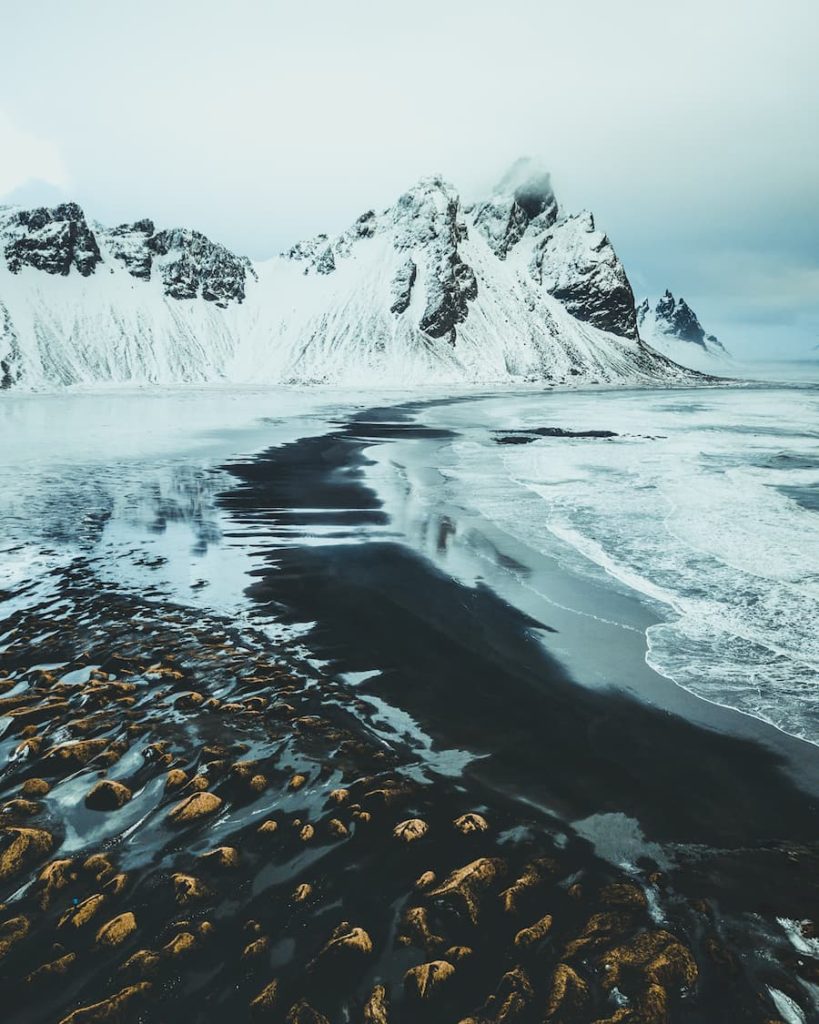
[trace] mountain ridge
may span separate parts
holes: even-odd
[[[485,200],[465,206],[455,188],[438,175],[421,179],[383,211],[367,210],[342,233],[305,239],[269,260],[252,262],[191,228],[158,229],[150,218],[108,228],[89,221],[75,202],[34,210],[0,207],[0,385],[31,388],[100,383],[269,382],[390,383],[527,381],[609,383],[682,381],[693,377],[641,341],[632,287],[608,237],[597,229],[591,213],[567,214],[560,210],[547,172],[528,161],[519,161]]]

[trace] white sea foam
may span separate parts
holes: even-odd
[[[661,621],[647,630],[647,660],[652,667],[701,697],[758,717],[793,735],[819,743],[819,633],[819,515],[811,502],[819,490],[819,389],[809,386],[655,392],[558,394],[513,402],[493,398],[461,410],[461,437],[451,448],[446,473],[464,503],[531,546],[560,558],[574,570],[594,576],[601,573],[644,598]],[[541,427],[614,430],[619,436],[611,439],[544,437],[527,444],[496,446],[493,431]]]
[[[814,958],[819,958],[819,939],[810,935],[806,936],[803,932],[803,922],[796,921],[788,918],[778,917],[777,921],[785,932],[789,940],[797,952],[809,955]]]
[[[768,991],[777,1010],[787,1024],[805,1024],[806,1017],[800,1006],[790,997],[779,990],[769,986]]]

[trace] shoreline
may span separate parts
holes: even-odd
[[[772,763],[783,761],[794,783],[807,788],[806,797],[813,801],[819,796],[819,751],[814,744],[788,734],[759,718],[707,700],[654,670],[645,660],[645,626],[659,621],[638,597],[575,575],[550,556],[538,553],[482,519],[477,527],[498,553],[503,571],[506,558],[530,572],[539,572],[544,591],[538,593],[530,578],[526,588],[512,588],[504,571],[493,574],[485,584],[502,602],[514,599],[512,615],[524,616],[517,627],[523,642],[526,630],[542,631],[547,662],[555,650],[557,672],[581,694],[614,689],[646,708],[669,713],[710,733],[756,744],[770,753]],[[391,539],[413,557],[395,556],[414,567],[407,574],[424,573],[427,559],[441,576],[458,575],[458,564],[436,563],[430,552],[405,541],[408,525],[402,521],[397,536],[380,537],[379,527],[397,518],[395,502],[385,504],[370,480],[370,463],[381,456],[372,452],[383,447],[389,462],[394,448],[426,438],[435,439],[438,428],[427,428],[412,417],[420,402],[391,408],[360,426],[369,413],[353,415],[347,428],[329,435],[310,438],[223,468],[242,479],[244,466],[251,481],[250,507],[279,508],[270,516],[271,528],[256,535],[257,558],[266,538],[278,573],[325,582],[319,561],[331,556],[339,564],[325,575],[340,575],[344,564],[368,559],[366,550]],[[368,530],[364,553],[356,545],[331,547],[322,541],[321,559],[314,558],[310,544],[297,556],[286,528],[295,523],[306,532],[312,526],[337,532],[342,543],[355,538],[356,529]],[[309,598],[292,615],[293,622],[330,621],[334,614],[331,600],[312,606]],[[345,622],[338,644],[353,657],[361,657],[350,624]],[[549,593],[569,585],[573,602],[570,608],[549,603]],[[241,520],[242,493],[223,497],[223,504]],[[621,619],[628,616],[639,626],[639,645],[621,627]],[[615,636],[618,659],[613,666],[601,663],[598,651],[610,651]],[[600,611],[610,612],[612,603],[623,609],[613,624],[599,618]],[[468,586],[452,588],[465,596],[449,599],[456,605],[471,600]],[[401,642],[393,622],[382,628],[396,645]],[[259,605],[264,606],[263,585],[257,584],[250,592]],[[386,586],[377,574],[363,589]],[[583,635],[590,625],[602,629],[601,637]],[[355,670],[376,671],[377,660],[372,664],[362,662]],[[454,537],[458,532],[454,521],[446,525]],[[394,569],[392,578],[403,579],[403,570]],[[270,490],[263,477],[266,472],[271,479]],[[289,569],[289,559],[294,558],[296,569]],[[254,574],[264,580],[264,568]],[[434,714],[428,726],[435,732]],[[471,534],[464,546],[473,547]],[[280,589],[287,595],[287,580]]]
[[[47,1019],[86,1024],[98,1013],[162,1024],[174,1014],[205,1023],[217,1014],[292,1024],[332,1024],[341,1019],[400,1022],[475,1020],[709,1024],[716,1018],[763,1024],[778,1017],[771,989],[807,1006],[804,986],[819,980],[819,956],[800,955],[775,918],[817,919],[819,862],[810,798],[796,788],[777,757],[758,743],[716,733],[626,694],[579,684],[550,650],[549,617],[515,608],[489,585],[468,588],[402,541],[381,498],[366,485],[371,446],[430,437],[430,430],[389,409],[349,415],[333,428],[222,466],[236,483],[219,500],[257,559],[252,598],[278,620],[315,624],[288,647],[216,614],[134,596],[80,562],[55,571],[53,595],[10,625],[26,633],[0,663],[12,675],[0,748],[6,828],[0,834],[0,860],[24,828],[48,833],[50,848],[32,849],[4,882],[0,938],[13,937],[0,965],[14,1024],[31,1019],[32,1001]],[[101,778],[124,784],[132,794],[121,806],[95,811],[83,802]],[[174,807],[196,794],[213,794],[220,806],[190,823],[173,822]],[[103,742],[85,764],[53,754],[54,747],[86,740]],[[131,913],[136,929],[113,942],[104,926]],[[403,822],[419,820],[429,829],[409,844],[393,832]],[[31,757],[8,759],[17,743],[43,738]],[[38,777],[51,787],[35,799],[21,789]],[[99,895],[104,901],[87,921],[71,923]],[[457,873],[486,860],[474,879]],[[65,662],[57,671],[32,668],[43,662]],[[306,646],[313,664],[292,653]]]
[[[606,1020],[703,1024],[728,1011],[762,1024],[764,983],[789,993],[813,961],[798,965],[774,929],[765,938],[784,960],[777,970],[741,940],[750,878],[737,887],[736,864],[722,863],[723,883],[652,856],[651,843],[637,863],[618,868],[595,854],[590,837],[474,768],[454,778],[423,764],[401,733],[373,732],[366,690],[276,651],[265,638],[166,604],[145,603],[94,582],[87,566],[76,565],[57,589],[77,603],[48,637],[55,599],[25,614],[2,665],[13,676],[0,697],[5,715],[0,750],[8,767],[0,778],[6,824],[0,839],[3,888],[13,898],[0,919],[0,963],[11,1021],[28,1021],[35,1006],[40,1017],[78,1024],[110,1016],[159,1024],[171,1012],[205,1023],[216,1008],[239,1019],[328,1023],[384,1003],[391,1021],[449,1021],[477,1011],[479,1020],[496,1021],[511,992],[519,995],[521,1021],[539,1021],[547,1011],[566,1021]],[[124,803],[88,804],[101,779],[130,792]],[[804,905],[799,866],[791,863],[791,907],[779,897],[778,910]],[[56,668],[32,669],[31,635],[41,635],[40,652]],[[187,821],[179,813],[205,796],[216,802]],[[413,843],[401,838],[401,821],[426,830]],[[753,958],[740,976],[733,966],[738,956]],[[14,846],[21,833],[36,836],[22,851]],[[23,742],[29,756],[8,757]],[[427,964],[433,981],[418,988]],[[610,977],[603,964],[625,965]]]
[[[409,447],[395,442],[371,449],[373,459],[401,475],[404,487],[425,492],[432,514],[451,520],[451,536],[444,559],[438,560],[446,572],[454,569],[467,579],[479,577],[475,564],[491,562],[489,579],[493,589],[518,608],[555,626],[560,635],[551,638],[551,647],[582,686],[608,685],[613,674],[617,685],[639,695],[644,700],[723,732],[749,738],[786,757],[795,775],[804,780],[803,751],[814,771],[809,782],[814,793],[819,793],[819,771],[811,739],[790,730],[762,712],[718,699],[651,661],[651,636],[654,627],[672,624],[685,614],[674,593],[653,594],[655,587],[647,578],[635,582],[612,570],[608,557],[600,558],[547,527],[552,543],[540,543],[505,525],[502,517],[489,518],[467,497],[464,503],[457,490],[441,501],[437,495],[446,491],[446,467],[452,458],[445,443],[414,457]],[[387,493],[386,503],[392,515],[402,516],[404,506],[420,500],[391,486],[387,475],[367,470],[365,477],[378,493]],[[641,634],[640,656],[632,656],[626,666],[603,664],[597,652],[632,648],[627,635],[635,630]],[[512,502],[530,494],[524,481],[503,478]],[[419,471],[425,460],[434,462],[437,483],[429,486]],[[410,546],[436,561],[436,551],[413,540]],[[433,414],[419,419],[434,426],[445,420]],[[411,519],[401,524],[406,534],[418,529]],[[467,415],[462,418],[467,437],[474,424]],[[563,405],[564,419],[572,407]]]

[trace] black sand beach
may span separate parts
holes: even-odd
[[[255,519],[264,507],[272,570],[259,569],[250,593],[257,602],[274,601],[278,613],[299,622],[317,622],[309,635],[309,645],[339,672],[380,672],[360,687],[411,713],[440,745],[473,751],[477,758],[469,768],[486,784],[572,820],[611,811],[633,816],[650,841],[741,847],[749,843],[804,842],[814,840],[819,751],[748,718],[697,700],[673,687],[685,709],[696,707],[696,723],[631,698],[615,674],[606,692],[581,686],[548,654],[550,622],[532,620],[497,598],[488,588],[464,588],[399,542],[306,546],[276,545],[277,529],[297,522],[307,531],[311,522],[343,532],[379,518],[377,499],[359,479],[366,448],[383,440],[421,436],[423,431],[393,409],[358,416],[338,433],[274,450],[252,462],[228,467],[245,485],[222,499],[235,517]]]
[[[678,707],[697,706],[690,716],[641,699],[613,667],[610,687],[586,686],[549,652],[552,623],[518,610],[487,585],[468,588],[402,541],[361,472],[373,444],[434,440],[405,406],[353,416],[330,434],[306,438],[225,467],[237,482],[219,499],[241,537],[252,540],[257,566],[249,593],[258,608],[284,622],[313,624],[296,645],[277,644],[261,631],[133,596],[94,578],[93,569],[80,563],[54,580],[58,598],[1,624],[2,796],[0,974],[11,1021],[209,1021],[223,1017],[294,1022],[646,1022],[782,1021],[770,988],[802,1006],[806,986],[819,984],[819,958],[795,951],[776,918],[800,921],[805,945],[813,934],[819,891],[816,803],[819,751],[760,724],[682,694]],[[361,527],[384,528],[362,538]]]

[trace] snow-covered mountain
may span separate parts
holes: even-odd
[[[0,207],[0,383],[4,387],[45,387],[92,383],[269,382],[405,383],[535,380],[558,382],[660,382],[690,379],[690,374],[640,341],[633,291],[616,253],[589,213],[566,215],[559,209],[548,175],[525,160],[516,164],[486,200],[465,207],[453,187],[437,176],[420,181],[383,212],[368,211],[343,233],[301,241],[280,256],[255,264],[191,229],[158,230],[150,219],[111,228],[89,223],[76,203],[32,210]]]
[[[682,365],[709,372],[718,372],[721,364],[728,364],[730,355],[722,343],[712,334],[706,334],[696,314],[683,298],[676,299],[670,290],[666,291],[652,308],[648,298],[644,298],[637,308],[637,321],[641,337],[654,348]]]

